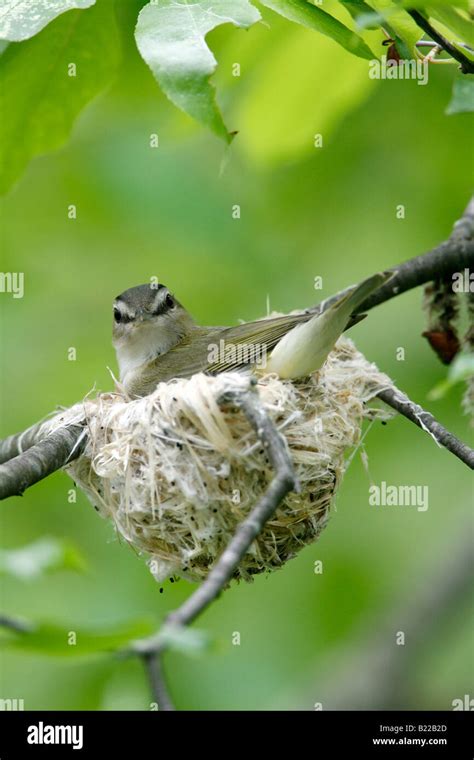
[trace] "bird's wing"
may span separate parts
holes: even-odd
[[[303,313],[294,315],[263,319],[231,327],[197,327],[174,348],[150,361],[146,366],[140,369],[139,375],[140,395],[143,395],[144,388],[148,394],[158,383],[178,377],[184,378],[189,377],[198,372],[207,372],[213,374],[242,368],[253,362],[242,360],[242,355],[256,354],[262,346],[267,353],[271,351],[281,338],[293,327],[311,318],[312,314]],[[219,357],[217,361],[211,361],[212,347],[217,347]],[[233,347],[245,347],[245,351],[232,351]]]
[[[312,319],[315,314],[304,312],[303,313],[263,319],[224,329],[210,340],[215,341],[223,340],[225,346],[246,347],[247,355],[260,356],[269,354],[281,339],[285,335],[296,326]],[[208,364],[206,371],[214,374],[244,367],[254,362],[245,359],[246,351],[235,352],[223,350],[223,355],[219,360]],[[366,314],[351,316],[345,330],[365,318]]]
[[[286,315],[281,317],[267,318],[227,328],[211,338],[215,342],[223,341],[223,348],[217,361],[209,362],[207,371],[214,374],[244,367],[255,362],[247,357],[260,357],[269,354],[282,337],[290,330],[298,324],[308,321],[312,315],[305,313]]]
[[[133,395],[145,395],[152,392],[159,382],[165,382],[173,378],[187,378],[199,372],[206,372],[212,374],[241,369],[252,363],[242,360],[242,352],[225,351],[226,347],[244,346],[248,353],[257,354],[263,345],[268,355],[285,334],[295,326],[311,319],[315,314],[303,313],[263,319],[231,327],[197,327],[174,348],[149,362],[145,367],[141,367],[135,383],[132,379],[130,391]],[[208,359],[211,346],[221,347],[223,340],[224,351],[220,351],[219,360],[213,362]],[[348,328],[362,319],[365,315],[358,315],[349,319]]]

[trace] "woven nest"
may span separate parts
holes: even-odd
[[[199,374],[187,380],[179,379],[160,384],[152,395],[131,402],[117,394],[101,394],[97,399],[78,405],[62,416],[62,424],[86,413],[89,437],[85,453],[66,469],[102,515],[112,520],[119,535],[139,551],[147,554],[150,568],[158,581],[177,574],[192,580],[203,579],[274,476],[263,447],[241,410],[230,404],[221,408],[216,401],[224,392],[250,389],[250,378],[235,372],[212,377]],[[271,419],[286,439],[302,491],[289,494],[253,544],[235,572],[235,577],[249,581],[255,574],[279,568],[304,546],[315,540],[325,525],[345,468],[346,454],[359,442],[364,418],[386,418],[390,413],[369,403],[381,389],[389,386],[391,381],[357,351],[351,340],[341,337],[322,369],[304,381],[282,381],[271,375],[261,378],[255,389]]]

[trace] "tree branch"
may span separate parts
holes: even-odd
[[[0,465],[0,499],[4,499],[10,496],[21,495],[29,487],[40,481],[80,455],[84,449],[87,438],[86,431],[82,425],[71,425],[57,430],[31,446],[25,451]]]
[[[41,431],[45,423],[41,420],[22,432],[11,435],[0,441],[0,464],[6,462],[30,448],[41,439]]]
[[[440,33],[433,27],[429,21],[420,11],[413,9],[407,9],[407,12],[421,29],[444,50],[454,59],[461,64],[461,69],[464,74],[474,74],[474,62],[465,56],[457,47],[452,44]]]
[[[432,414],[426,411],[420,406],[409,399],[406,395],[393,386],[380,392],[376,395],[383,401],[398,412],[431,435],[438,445],[444,447],[448,450],[472,469],[474,469],[474,450],[465,444],[445,428],[434,418]]]

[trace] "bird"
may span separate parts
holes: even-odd
[[[159,383],[178,378],[188,378],[200,371],[211,375],[235,370],[261,373],[276,373],[280,379],[294,380],[308,376],[322,367],[340,335],[367,315],[356,313],[358,308],[371,293],[385,283],[395,274],[392,270],[377,273],[344,291],[340,296],[305,310],[281,316],[267,317],[233,326],[199,326],[166,285],[155,281],[129,288],[115,298],[113,305],[113,343],[118,361],[121,386],[131,398],[146,396],[153,392]]]

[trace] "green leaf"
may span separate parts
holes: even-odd
[[[474,26],[471,19],[461,11],[460,13],[457,9],[450,7],[435,6],[428,9],[429,15],[441,23],[463,42],[473,47],[474,45]]]
[[[53,538],[46,537],[26,546],[12,550],[0,550],[0,573],[10,575],[23,580],[29,580],[41,577],[45,573],[68,569],[82,571],[86,567],[84,559],[77,550],[69,543]]]
[[[33,0],[4,0],[0,12],[0,39],[15,41],[27,40],[36,34],[60,14],[72,9],[85,9],[94,4],[95,0]]]
[[[362,38],[328,13],[304,0],[261,0],[262,4],[289,20],[316,31],[332,39],[348,51],[359,57],[370,60],[374,57],[372,52]]]
[[[429,400],[439,400],[445,396],[459,383],[467,380],[474,375],[474,354],[468,353],[459,353],[450,366],[448,372],[447,377],[432,388],[428,394]]]
[[[35,37],[22,43],[11,43],[0,58],[1,105],[4,116],[0,126],[0,193],[6,192],[34,156],[56,149],[67,140],[75,119],[85,105],[108,84],[118,64],[120,47],[112,0],[102,0],[93,7],[84,11],[74,10],[60,16]],[[70,76],[70,63],[76,66],[76,76]]]
[[[215,99],[215,90],[209,79],[217,65],[215,57],[205,42],[206,35],[217,26],[227,23],[246,28],[260,20],[260,13],[246,0],[199,0],[191,3],[186,0],[158,0],[145,6],[140,12],[135,32],[136,42],[141,55],[150,68],[164,93],[175,105],[206,126],[229,143],[234,136],[227,131]]]
[[[446,109],[445,114],[449,115],[474,112],[474,76],[463,74],[459,72],[454,80],[451,100]]]
[[[76,657],[96,655],[101,653],[114,652],[124,649],[134,640],[151,634],[154,628],[153,621],[142,619],[113,627],[94,629],[85,629],[72,625],[68,628],[54,624],[43,622],[35,624],[29,631],[20,632],[5,628],[0,631],[0,643],[3,647],[52,656]]]

